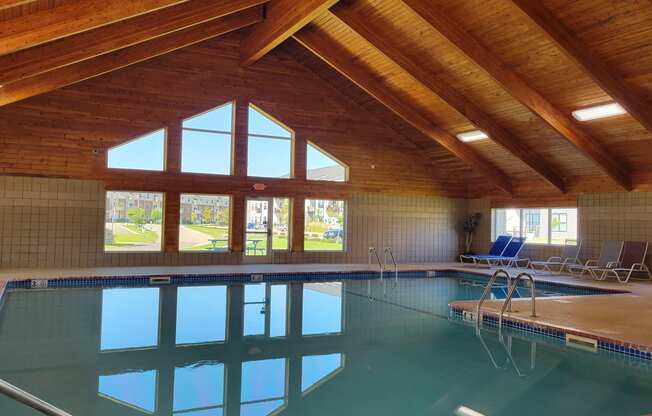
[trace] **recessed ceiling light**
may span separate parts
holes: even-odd
[[[458,139],[463,142],[470,142],[488,139],[489,137],[487,134],[480,130],[473,130],[475,131],[471,131],[459,134],[457,136]]]
[[[626,114],[626,110],[618,103],[612,103],[608,104],[600,105],[573,111],[572,114],[577,120],[582,121],[586,121],[604,118],[619,115]]]

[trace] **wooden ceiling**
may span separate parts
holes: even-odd
[[[337,86],[347,79],[347,94],[363,105],[365,100],[375,100],[391,113],[386,122],[414,142],[431,142],[423,150],[436,167],[468,183],[468,195],[532,195],[573,193],[597,187],[601,190],[649,189],[652,175],[652,3],[648,0],[456,0],[221,0],[0,0],[0,107],[90,78],[248,26],[241,48],[242,66],[253,65],[280,44],[298,42],[340,75],[318,74]],[[627,115],[580,123],[571,116],[572,110],[615,100],[628,110]],[[489,134],[490,140],[468,143],[458,141],[455,135],[478,128]],[[306,61],[297,47],[297,59]],[[350,92],[350,82],[360,90]]]

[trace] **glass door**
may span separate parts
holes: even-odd
[[[272,206],[272,199],[247,199],[246,203],[245,240],[245,259],[254,262],[259,262],[263,263],[271,260],[271,245],[272,234],[271,230]]]

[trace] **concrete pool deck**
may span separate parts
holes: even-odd
[[[652,305],[652,281],[632,281],[626,284],[610,281],[597,282],[587,277],[579,278],[566,275],[537,274],[535,280],[578,286],[623,291],[630,293],[587,296],[569,296],[537,299],[537,318],[530,317],[530,299],[514,299],[512,312],[505,315],[506,319],[559,330],[605,341],[635,347],[643,351],[652,351],[652,318],[647,309]],[[207,274],[292,273],[377,271],[366,264],[250,264],[248,265],[131,267],[115,267],[68,269],[11,269],[0,270],[0,287],[10,280],[69,278],[82,277]],[[449,270],[491,275],[494,270],[460,265],[460,263],[424,263],[420,264],[400,264],[399,271],[436,271]],[[484,314],[497,314],[504,301],[486,301],[483,307]],[[455,301],[450,305],[461,310],[475,311],[477,301]],[[522,270],[511,268],[510,273],[514,276]]]

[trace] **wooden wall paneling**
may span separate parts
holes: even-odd
[[[181,162],[182,140],[181,121],[175,123],[171,123],[166,126],[166,149],[165,153],[166,157],[165,171],[176,173],[181,173]]]
[[[41,11],[4,22],[2,35],[0,39],[0,56],[84,31],[89,30],[162,8],[185,2],[187,0],[114,0],[108,8],[106,2],[101,0],[77,0],[79,1],[68,2],[54,8]]]
[[[549,36],[552,41],[560,48],[577,64],[602,88],[619,103],[637,120],[649,131],[652,132],[652,105],[637,91],[631,88],[619,74],[602,59],[594,54],[592,50],[585,45],[562,23],[549,11],[543,3],[524,0],[511,0],[515,5]]]
[[[245,178],[247,175],[247,166],[248,132],[248,120],[249,100],[245,98],[239,98],[235,100],[234,121],[234,135],[233,170],[234,175],[239,178]]]
[[[255,27],[243,42],[241,53],[241,61],[244,66],[249,65],[260,59],[270,51],[309,23],[320,14],[340,0],[303,0],[298,2],[294,0],[272,0],[266,5],[265,22]]]
[[[255,7],[240,12],[182,30],[171,33],[153,40],[132,46],[85,61],[5,85],[0,88],[0,107],[29,97],[47,92],[135,64],[200,42],[263,21],[262,7]]]
[[[513,71],[500,60],[497,55],[488,50],[476,39],[467,32],[457,23],[435,10],[429,2],[422,0],[401,0],[411,8],[461,52],[483,69],[501,84],[509,93],[520,101],[557,131],[601,168],[604,172],[624,189],[628,191],[632,189],[630,170],[612,157],[603,145],[592,138],[568,115],[556,108],[537,91],[528,85],[517,73]]]
[[[521,140],[493,120],[490,116],[468,99],[432,74],[428,73],[415,63],[398,47],[392,44],[392,40],[382,34],[380,30],[371,28],[359,11],[349,7],[336,7],[333,11],[334,15],[385,55],[389,59],[395,62],[408,73],[439,96],[453,108],[489,135],[491,139],[501,145],[511,153],[522,161],[559,191],[564,192],[564,183],[562,177],[549,166],[543,158],[521,144]]]
[[[232,206],[231,217],[231,251],[235,253],[244,253],[245,245],[245,210],[246,206],[244,193],[240,192],[234,192],[231,201]]]
[[[395,96],[378,82],[374,77],[355,65],[350,56],[339,47],[337,43],[331,40],[328,34],[316,27],[306,27],[300,32],[294,35],[295,39],[341,73],[423,133],[439,143],[456,156],[483,173],[497,188],[510,194],[511,186],[507,177],[495,167],[486,162],[483,158],[472,149],[431,122],[418,111]]]
[[[296,195],[292,200],[292,221],[291,230],[292,234],[291,239],[291,252],[304,252],[304,240],[305,218],[305,198]]]
[[[84,32],[0,57],[0,85],[3,85],[86,60],[130,46],[154,39],[158,37],[252,7],[263,4],[268,0],[191,0],[186,2],[95,29]]]
[[[180,212],[180,192],[165,190],[164,211],[164,223],[163,232],[164,252],[169,253],[177,253],[179,249],[179,234]]]

